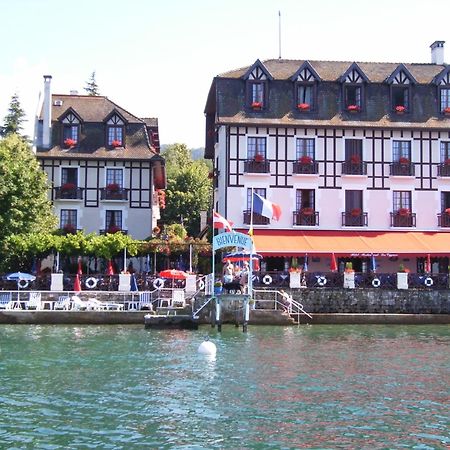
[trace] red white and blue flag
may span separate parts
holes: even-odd
[[[229,221],[218,213],[214,211],[213,214],[213,227],[216,229],[223,229],[230,232],[232,231],[232,228],[233,222]]]
[[[281,210],[280,206],[266,199],[255,193],[253,193],[253,212],[257,213],[261,215],[270,219],[279,220],[281,216]]]

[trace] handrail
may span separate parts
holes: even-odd
[[[291,295],[290,298],[290,305],[288,308],[288,312],[293,314],[297,314],[298,315],[303,314],[309,317],[309,318],[313,318],[312,317],[309,313],[305,311],[303,305],[292,297]],[[253,289],[254,294],[255,293],[273,293],[275,298],[274,299],[275,305],[281,305],[285,309],[285,305],[279,300],[278,301],[278,296],[282,295],[280,291],[276,290],[261,290]],[[292,311],[292,306],[294,306],[296,310],[297,311]]]
[[[203,305],[196,311],[192,313],[192,317],[197,320],[199,312],[215,297],[209,297],[207,301],[203,303]]]

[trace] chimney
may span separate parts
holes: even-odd
[[[43,111],[43,129],[42,146],[48,149],[51,145],[51,108],[52,104],[51,99],[51,83],[52,75],[44,75],[44,88]]]
[[[431,63],[433,64],[440,65],[444,64],[444,45],[445,41],[436,41],[430,46],[431,50]]]

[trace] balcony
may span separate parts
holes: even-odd
[[[413,163],[394,162],[390,164],[390,175],[393,176],[414,176],[415,174],[415,168]]]
[[[253,213],[253,222],[252,220],[253,225],[266,225],[270,224],[270,220],[268,218],[256,213]],[[243,213],[243,218],[244,224],[250,225],[251,221],[251,211],[246,209]]]
[[[304,208],[299,211],[293,211],[293,226],[319,226],[319,212],[315,212],[313,208]]]
[[[101,188],[100,191],[101,196],[101,200],[108,200],[127,201],[128,199],[128,189],[121,188],[115,189],[114,190],[106,188]]]
[[[394,213],[390,212],[391,222],[391,227],[416,227],[416,213],[414,213],[403,211],[399,211]]]
[[[120,228],[121,227],[111,227],[107,229],[103,229],[99,230],[99,233],[100,235],[111,234],[119,233],[127,235],[128,233],[128,231]]]
[[[444,228],[450,227],[450,213],[442,212],[437,215],[438,219],[438,226],[441,227],[446,227]]]
[[[82,229],[78,229],[75,225],[67,224],[60,228],[62,234],[65,235],[71,234],[75,234],[80,231],[84,231]]]
[[[356,209],[346,212],[342,212],[342,227],[368,227],[368,213],[363,211],[358,208],[354,208]]]
[[[253,159],[249,159],[244,161],[244,172],[247,173],[269,173],[270,169],[270,162],[266,160],[261,161],[257,161]]]
[[[318,163],[313,161],[306,163],[298,162],[294,162],[293,165],[293,174],[305,174],[309,175],[314,174],[318,174]]]
[[[358,162],[346,161],[342,163],[341,173],[344,175],[367,175],[367,163],[365,162]]]
[[[54,187],[55,200],[83,200],[83,189],[76,186],[76,185],[67,184],[60,187]]]
[[[438,176],[443,177],[450,177],[450,164],[444,163],[442,163],[437,166],[438,174],[437,172]]]

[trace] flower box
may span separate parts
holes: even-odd
[[[122,146],[122,142],[118,140],[114,140],[111,142],[111,146],[114,148],[116,148]]]
[[[398,161],[401,164],[409,164],[410,162],[410,160],[408,158],[404,157],[400,157]]]
[[[402,113],[406,112],[406,110],[405,106],[401,105],[396,105],[394,109],[397,114],[404,114]]]
[[[62,191],[71,191],[75,189],[76,189],[77,186],[73,183],[66,183],[62,185],[61,188]]]
[[[254,109],[261,109],[262,107],[262,102],[252,102],[251,107]]]
[[[264,160],[264,156],[260,154],[256,154],[254,157],[254,161],[257,162],[263,162]]]
[[[70,234],[74,234],[76,231],[76,227],[71,224],[67,224],[63,227],[63,231],[66,233]]]
[[[407,208],[401,208],[399,209],[398,209],[397,213],[399,216],[406,217],[410,215],[411,213],[409,209]]]
[[[306,207],[301,209],[301,214],[305,215],[306,216],[312,216],[314,213],[314,209],[310,207]]]
[[[347,107],[347,111],[350,112],[358,112],[360,111],[360,107],[357,105],[348,105]]]
[[[299,163],[302,164],[307,165],[312,163],[312,158],[310,156],[304,155],[299,158]]]
[[[106,186],[106,190],[109,192],[117,192],[121,189],[120,188],[119,184],[115,183],[111,183]]]
[[[444,213],[450,216],[450,208],[446,208],[444,212],[446,212]]]
[[[450,166],[450,158],[448,158],[444,161],[444,165],[446,166]]]
[[[359,164],[361,163],[361,159],[359,155],[355,154],[353,155],[351,155],[350,160],[351,164]]]
[[[443,109],[443,113],[446,115],[450,115],[450,107],[446,107]]]
[[[111,226],[107,229],[107,233],[112,234],[116,233],[121,231],[121,228],[117,226]]]
[[[73,139],[68,138],[64,140],[64,144],[66,148],[70,148],[74,147],[77,143],[77,141]]]
[[[353,208],[350,212],[351,216],[356,217],[362,216],[361,215],[362,212],[360,208]]]
[[[308,111],[310,108],[310,104],[306,103],[299,103],[301,104],[297,104],[297,109],[303,111]]]

